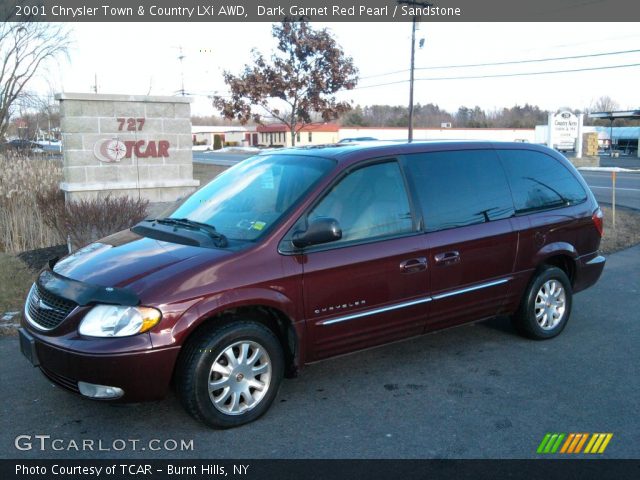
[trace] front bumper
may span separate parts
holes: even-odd
[[[90,343],[95,342],[98,351],[104,344],[103,339],[83,341],[83,351],[76,351],[53,344],[57,339],[53,337],[47,337],[26,327],[23,319],[23,329],[33,340],[31,363],[38,367],[49,380],[67,390],[80,394],[78,383],[80,381],[92,384],[113,386],[121,389],[125,392],[120,398],[107,400],[111,402],[126,403],[156,400],[164,397],[169,389],[175,363],[180,349],[176,347],[140,350],[130,352],[122,351],[104,352],[93,354],[86,351],[92,349]]]

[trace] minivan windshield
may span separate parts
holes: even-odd
[[[185,219],[213,226],[217,231],[231,240],[255,240],[270,227],[279,221],[285,212],[292,206],[318,181],[336,165],[335,161],[322,157],[272,154],[255,156],[245,160],[224,172],[191,196],[171,214],[170,219]]]

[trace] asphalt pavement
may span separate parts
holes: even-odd
[[[271,410],[259,421],[233,430],[215,431],[200,425],[185,413],[172,393],[165,401],[121,407],[85,400],[53,386],[20,355],[17,338],[0,338],[0,357],[2,393],[0,425],[0,457],[10,458],[362,458],[536,458],[536,449],[546,432],[611,432],[614,436],[601,458],[640,458],[640,419],[638,412],[640,393],[640,321],[640,246],[611,255],[598,285],[575,296],[573,314],[564,332],[554,340],[536,342],[518,337],[505,317],[452,329],[308,366],[297,379],[285,380]],[[141,450],[152,439],[193,442],[193,450]],[[63,450],[40,450],[35,435],[50,435]],[[138,449],[113,450],[115,440],[139,439]],[[28,435],[33,448],[20,451],[13,446],[18,435]],[[83,440],[94,440],[94,450],[68,448],[72,440],[80,446]],[[96,451],[98,441],[111,450]]]

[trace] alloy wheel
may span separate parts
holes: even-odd
[[[271,361],[265,348],[253,341],[243,340],[232,344],[227,347],[218,355],[211,368],[209,378],[209,396],[214,406],[221,412],[228,415],[239,415],[251,410],[259,404],[269,389],[272,373]]]
[[[556,327],[563,319],[566,308],[566,295],[563,286],[558,280],[550,279],[543,284],[537,292],[534,306],[535,312],[535,318],[539,326],[545,330],[550,330]]]

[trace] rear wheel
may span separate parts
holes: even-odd
[[[197,419],[215,428],[228,428],[238,426],[255,420],[265,413],[275,398],[283,375],[284,365],[282,349],[278,340],[271,330],[261,324],[247,321],[233,321],[232,323],[207,329],[200,333],[186,345],[178,367],[176,384],[179,396],[187,411]]]
[[[571,284],[565,272],[556,267],[548,266],[542,269],[530,284],[523,298],[520,306],[513,318],[513,322],[518,332],[529,338],[541,340],[555,337],[562,332],[570,315],[572,303],[572,291]]]

